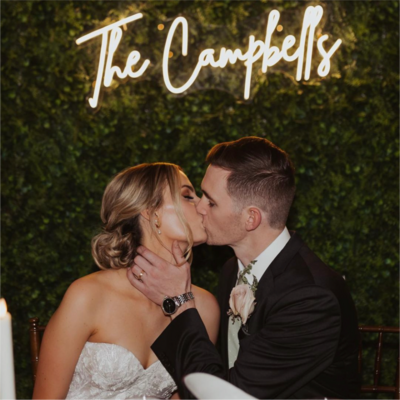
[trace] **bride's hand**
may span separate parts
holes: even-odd
[[[171,297],[180,295],[191,291],[191,286],[190,265],[185,259],[177,241],[174,241],[172,248],[172,253],[175,259],[177,265],[172,264],[159,257],[155,254],[143,246],[141,246],[137,249],[138,255],[135,257],[133,266],[127,269],[127,277],[130,283],[152,301],[160,306],[166,296]],[[193,301],[189,301],[181,306],[174,317],[184,310],[188,308],[194,307]]]

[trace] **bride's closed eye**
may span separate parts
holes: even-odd
[[[183,197],[189,200],[193,200],[195,198],[189,195],[183,195]]]

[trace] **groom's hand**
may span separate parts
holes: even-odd
[[[177,241],[175,241],[172,248],[172,253],[175,259],[177,265],[171,264],[158,256],[143,246],[141,246],[137,249],[138,255],[135,257],[133,266],[127,269],[127,277],[130,283],[152,301],[161,306],[165,296],[171,297],[180,295],[191,291],[191,286],[190,265],[185,259]],[[172,317],[175,317],[186,309],[196,307],[193,300],[182,305]]]

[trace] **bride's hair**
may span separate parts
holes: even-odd
[[[92,238],[92,256],[100,269],[116,269],[130,267],[135,256],[137,247],[141,244],[142,234],[140,223],[141,212],[148,210],[150,218],[150,225],[157,239],[163,244],[156,233],[154,214],[163,204],[165,188],[169,187],[176,213],[185,230],[188,244],[186,251],[186,259],[191,261],[193,241],[191,229],[182,212],[180,197],[181,188],[180,181],[180,166],[168,163],[150,163],[131,167],[117,174],[107,186],[102,199],[101,216],[104,225],[101,233]]]

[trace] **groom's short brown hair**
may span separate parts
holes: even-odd
[[[239,210],[251,205],[257,206],[268,214],[269,223],[272,228],[281,229],[285,226],[295,192],[294,168],[288,154],[268,140],[257,137],[245,137],[235,141],[221,143],[214,146],[207,155],[206,161],[213,166],[222,168],[231,171],[227,181],[227,190]]]

